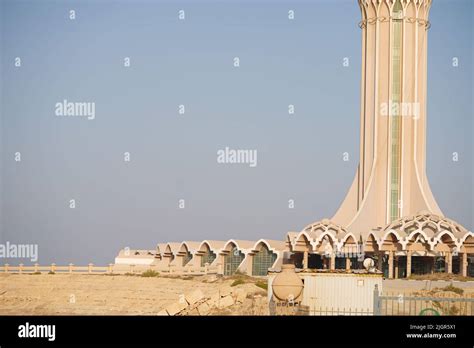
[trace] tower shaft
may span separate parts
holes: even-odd
[[[402,216],[411,215],[424,210],[443,216],[431,192],[426,175],[426,121],[427,59],[427,34],[429,26],[428,15],[432,0],[359,0],[362,16],[360,24],[362,31],[362,62],[360,126],[360,161],[356,175],[348,194],[332,220],[348,228],[352,232],[367,234],[372,228],[381,227]]]

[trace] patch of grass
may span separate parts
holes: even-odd
[[[48,274],[53,275],[56,273],[52,271],[49,271]]]
[[[127,272],[123,275],[128,276],[136,276],[136,274],[128,272]]]
[[[232,287],[239,285],[247,283],[242,279],[241,278],[239,279],[233,280],[235,281],[231,284],[231,288]]]
[[[256,286],[265,290],[268,290],[268,283],[264,281],[257,281],[255,284]]]
[[[464,292],[464,290],[460,288],[456,287],[452,285],[450,285],[440,289],[443,291],[448,291],[453,292],[459,295],[462,295]]]
[[[39,275],[42,273],[38,271],[36,272],[31,273],[31,275]]]
[[[143,277],[158,277],[160,274],[154,270],[148,270],[144,272],[140,275]]]

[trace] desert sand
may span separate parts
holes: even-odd
[[[42,274],[0,274],[0,315],[148,315],[167,314],[163,311],[168,307],[181,302],[191,293],[200,290],[204,298],[221,302],[212,306],[206,307],[206,313],[200,313],[193,311],[180,310],[182,314],[249,314],[265,314],[266,306],[265,290],[255,285],[253,280],[247,279],[244,284],[233,286],[235,279],[231,278],[224,279],[213,276],[185,277],[177,278],[161,277],[148,277],[121,275]],[[238,302],[236,293],[240,297]]]

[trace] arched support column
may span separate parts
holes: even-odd
[[[460,272],[463,277],[467,277],[468,264],[467,253],[462,253],[460,259],[461,266],[460,264],[460,266],[461,272]]]
[[[379,252],[378,254],[377,265],[377,269],[382,272],[383,270],[383,260],[384,254],[383,252]]]
[[[397,279],[399,278],[399,260],[398,256],[395,256],[394,254],[394,278]]]
[[[389,279],[393,279],[394,277],[394,251],[389,251],[389,260],[388,258],[389,273],[388,275]]]
[[[453,273],[452,272],[452,252],[447,252],[445,257],[446,271],[449,274]]]
[[[407,256],[406,260],[407,264],[406,265],[406,276],[408,279],[411,275],[412,261],[412,253],[414,253],[410,250],[407,251]]]

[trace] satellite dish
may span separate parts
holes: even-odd
[[[371,258],[367,258],[363,261],[363,265],[365,269],[369,271],[370,270],[374,268],[375,264],[374,260]]]

